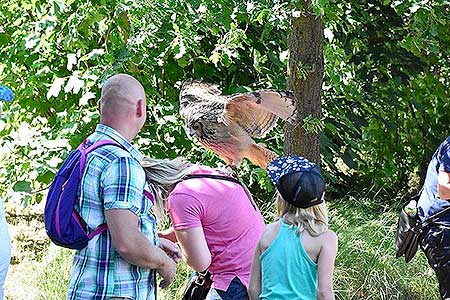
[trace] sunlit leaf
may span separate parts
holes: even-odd
[[[83,106],[88,104],[88,100],[95,98],[95,94],[91,93],[93,92],[87,91],[89,92],[84,93],[82,97],[80,98],[79,103],[80,106]]]
[[[77,64],[77,61],[76,54],[70,53],[67,56],[67,70],[71,71],[73,66]]]
[[[58,97],[59,94],[63,84],[64,84],[64,79],[62,78],[58,78],[57,76],[54,81],[47,93],[47,99],[51,98],[52,97]]]
[[[79,73],[80,72],[74,72],[70,77],[64,89],[65,92],[67,93],[71,91],[75,94],[78,94],[81,89],[84,85],[84,81],[78,77]]]

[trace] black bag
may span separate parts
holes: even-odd
[[[415,217],[411,217],[405,210],[404,207],[401,212],[398,220],[396,240],[395,239],[396,249],[396,259],[404,255],[407,263],[413,258],[417,251],[418,247],[419,239],[421,234],[420,230],[420,221],[415,213]]]
[[[185,290],[183,293],[183,300],[202,300],[206,299],[206,297],[213,283],[211,273],[207,270],[203,272],[195,272],[189,281]]]
[[[395,241],[396,249],[396,259],[404,255],[407,264],[415,255],[417,251],[419,242],[422,234],[425,228],[434,222],[440,217],[450,210],[450,207],[447,207],[422,222],[420,220],[418,216],[418,209],[413,216],[409,215],[403,207],[398,220],[396,239]],[[412,200],[418,199],[419,195],[413,198]]]

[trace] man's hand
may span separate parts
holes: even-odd
[[[165,288],[166,288],[170,285],[174,278],[176,273],[176,263],[174,260],[168,259],[161,267],[157,269],[157,271],[161,276],[164,279],[160,282],[159,286],[164,289]]]
[[[182,253],[180,249],[176,244],[169,240],[164,238],[159,238],[159,246],[167,255],[173,259],[175,263],[178,263],[179,261],[182,257]]]

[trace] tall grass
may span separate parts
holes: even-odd
[[[35,283],[39,291],[38,300],[57,300],[66,299],[66,295],[72,262],[73,252],[69,250],[51,245],[48,253],[43,262],[43,268],[39,268]]]
[[[371,300],[434,300],[439,299],[436,280],[433,272],[428,266],[425,258],[420,249],[412,262],[407,264],[402,259],[395,259],[394,252],[394,238],[397,215],[396,208],[387,208],[373,203],[373,199],[360,199],[350,196],[343,199],[329,204],[331,228],[337,233],[339,240],[339,249],[336,264],[334,284],[337,299],[348,300],[364,299]],[[54,247],[50,247],[48,253],[39,264],[28,268],[32,282],[38,289],[38,299],[53,300],[65,299],[72,258],[72,252]],[[179,265],[177,274],[173,283],[167,290],[158,290],[158,299],[167,300],[180,299],[184,288],[190,276],[191,272],[184,262]],[[18,299],[10,294],[9,299]]]
[[[330,216],[333,230],[338,234],[339,244],[339,249],[336,262],[335,279],[336,299],[360,299],[383,300],[387,299],[412,300],[439,300],[436,280],[433,271],[429,268],[423,253],[419,250],[415,258],[408,265],[401,259],[395,259],[394,241],[397,217],[397,212],[391,208],[387,210],[368,201],[363,201],[352,196],[347,199],[335,202],[330,205]]]

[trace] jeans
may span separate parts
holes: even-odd
[[[211,289],[208,295],[207,296],[206,300],[247,300],[249,299],[246,287],[243,285],[238,277],[235,277],[230,283],[226,291],[224,291],[216,289]]]
[[[3,201],[0,197],[0,300],[2,300],[4,296],[3,288],[8,270],[10,262],[11,252],[11,248],[7,225],[4,210]]]
[[[439,289],[442,300],[450,300],[450,228],[436,225],[432,225],[423,233],[420,245],[426,256],[429,264],[435,272],[439,283]]]

